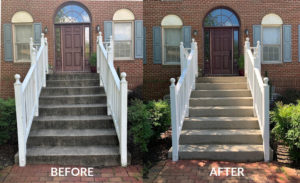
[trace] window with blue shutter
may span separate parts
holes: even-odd
[[[143,47],[144,42],[143,37],[144,37],[143,28],[144,30],[143,25],[143,20],[136,20],[135,23],[135,58],[143,58],[143,54],[144,46]]]
[[[112,37],[112,21],[104,21],[104,40],[105,42],[109,42],[110,38],[111,35]]]
[[[156,64],[162,64],[162,42],[161,31],[161,27],[157,26],[154,26],[153,29],[153,63]]]
[[[253,25],[253,46],[257,46],[257,41],[260,41],[261,43],[261,25]]]
[[[12,33],[12,24],[4,24],[4,60],[7,61],[13,61],[13,50]]]
[[[286,62],[292,62],[292,40],[291,35],[292,37],[291,32],[292,26],[290,25],[283,25],[283,61]]]
[[[185,49],[186,48],[191,48],[191,26],[184,26],[182,29],[183,37],[183,41]]]

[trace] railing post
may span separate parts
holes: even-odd
[[[195,64],[195,74],[196,72],[195,77],[197,78],[199,75],[199,70],[198,66],[199,68],[198,63],[198,50],[197,41],[196,43],[195,39],[193,39],[194,47],[194,49],[195,55],[194,55],[196,63]]]
[[[257,41],[257,45],[256,50],[257,51],[255,61],[254,63],[256,68],[258,68],[261,74],[261,48],[260,41]]]
[[[41,49],[44,45],[44,50],[42,50],[42,60],[43,68],[42,66],[43,71],[42,69],[43,74],[43,78],[41,79],[43,79],[42,84],[43,87],[46,87],[46,75],[47,71],[46,70],[47,66],[45,65],[47,65],[46,60],[46,50],[45,52],[46,47],[45,42],[44,33],[42,33],[41,36]]]
[[[46,73],[49,74],[49,66],[48,53],[48,42],[46,37],[45,39],[45,51],[46,55],[45,53],[46,57],[46,62],[45,60],[46,64]]]
[[[101,76],[102,72],[101,74],[101,63],[103,60],[101,59],[105,59],[102,56],[100,45],[104,44],[103,43],[102,32],[99,32],[97,47],[97,70],[99,74],[100,80],[100,85],[102,88],[103,84],[102,78],[103,79]]]
[[[14,83],[15,97],[16,112],[17,122],[18,141],[19,157],[19,166],[24,167],[26,164],[26,149],[25,134],[26,128],[24,118],[24,110],[23,101],[24,99],[22,95],[22,85],[20,81],[20,75],[18,74],[15,75],[16,82]]]
[[[34,80],[34,91],[35,103],[36,101],[35,106],[35,116],[38,116],[39,114],[39,109],[38,104],[39,106],[38,97],[39,99],[38,92],[38,87],[37,83],[38,79],[38,72],[37,67],[38,69],[37,65],[35,70],[34,68],[33,74]],[[32,66],[36,64],[37,64],[36,57],[36,48],[33,47],[33,40],[34,39],[30,38],[30,50],[31,66]]]
[[[105,81],[107,86],[107,114],[110,115],[111,115],[111,111],[110,109],[111,105],[110,102],[111,98],[110,98],[112,90],[111,92],[111,82],[115,82],[113,81]],[[113,64],[113,56],[112,45],[109,45],[108,50],[108,60],[107,58],[108,65],[111,64]],[[109,72],[105,73],[108,75],[106,77],[107,79],[110,78],[109,76]]]
[[[248,75],[248,67],[247,63],[248,65],[248,61],[247,58],[248,60],[247,52],[250,48],[250,43],[249,39],[250,41],[249,37],[247,37],[245,42],[244,51],[244,71],[246,78]]]
[[[270,139],[270,135],[269,118],[269,87],[268,83],[269,79],[265,77],[264,80],[263,78],[264,83],[263,87],[264,85],[263,104],[263,138],[264,156],[264,160],[265,162],[269,162],[270,160],[270,147],[269,143]]]
[[[122,167],[127,166],[127,109],[128,85],[126,79],[126,73],[124,72],[121,73],[120,90],[121,99],[120,108],[121,108],[120,113],[121,111],[120,118],[120,147],[121,161],[121,165],[124,166]]]
[[[192,59],[192,63],[191,63],[194,70],[193,77],[194,78],[191,78],[193,83],[192,88],[194,91],[196,87],[196,82],[195,78],[198,77],[198,69],[197,64],[198,66],[197,59],[197,53],[196,48],[197,50],[197,45],[194,38],[193,40],[192,38],[191,49],[191,53],[193,52],[194,54]]]
[[[111,55],[111,62],[114,63],[114,45],[112,36],[110,36],[110,41]]]
[[[177,116],[177,108],[176,101],[175,84],[175,80],[176,79],[172,78],[170,80],[171,83],[170,88],[170,94],[171,112],[171,116],[172,134],[172,160],[174,161],[178,161],[178,150],[179,146],[178,137],[178,133]]]
[[[184,48],[183,42],[180,42],[180,56],[181,70],[181,74],[182,74],[186,66],[185,62],[186,64],[186,61],[185,56],[184,51],[185,53]]]

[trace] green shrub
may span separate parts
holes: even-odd
[[[289,147],[290,155],[292,159],[296,164],[300,163],[300,109],[300,101],[297,102],[299,103],[294,105],[292,104],[287,104],[285,105],[281,102],[276,103],[276,108],[271,112],[271,116],[272,122],[276,124],[272,130],[272,132],[274,135],[276,140],[283,142],[285,145]]]
[[[5,143],[9,141],[14,135],[15,137],[17,132],[16,118],[15,105],[15,101],[14,99],[10,99],[4,100],[5,99],[0,99],[0,145]]]
[[[89,62],[92,67],[95,67],[97,63],[97,54],[96,53],[92,53],[92,54],[89,59]]]
[[[238,68],[242,70],[243,68],[244,70],[244,55],[240,55],[239,59],[238,60]]]

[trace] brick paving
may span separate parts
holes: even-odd
[[[24,168],[14,165],[15,166],[8,167],[0,171],[0,182],[3,183],[72,183],[95,183],[93,182],[102,183],[111,183],[115,182],[130,183],[142,183],[142,166],[129,166],[125,168],[121,167],[99,168],[93,168],[93,177],[78,176],[76,177],[70,175],[65,177],[53,177],[50,175],[51,167],[58,167],[60,166],[44,165],[28,165]]]
[[[164,162],[160,162],[150,170],[149,179],[145,179],[144,182],[148,183],[152,182],[157,183],[300,183],[300,169],[294,169],[282,166],[276,163],[266,163],[262,162],[252,163],[244,163],[222,162],[213,161],[197,160],[181,160],[177,162],[172,162],[170,159]],[[226,172],[223,172],[219,177],[215,176],[208,176],[213,168],[217,168],[220,167],[240,167],[244,168],[244,177],[232,177],[229,170],[229,176],[226,176]]]

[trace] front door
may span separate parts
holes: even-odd
[[[65,71],[83,71],[83,63],[84,65],[83,56],[83,25],[66,25],[62,26],[62,48],[63,46],[62,53],[62,70]]]
[[[232,52],[233,48],[232,47],[232,43],[233,39],[232,38],[233,30],[231,29],[222,28],[218,28],[216,29],[212,29],[211,32],[211,73],[214,74],[218,75],[225,74],[233,74],[233,67]]]

